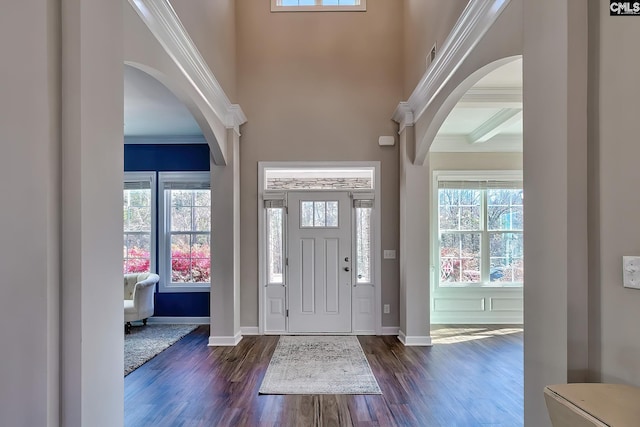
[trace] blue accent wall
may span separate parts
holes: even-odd
[[[124,144],[124,172],[149,171],[210,171],[210,152],[207,144]],[[187,317],[206,317],[210,315],[210,292],[169,293],[158,292],[156,287],[154,316]],[[156,248],[156,260],[158,257],[158,248]],[[157,207],[156,212],[161,208]]]

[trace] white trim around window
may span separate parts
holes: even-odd
[[[371,242],[370,277],[359,282],[354,281],[353,294],[355,300],[359,295],[366,296],[371,295],[374,321],[362,328],[356,320],[352,318],[353,334],[382,334],[381,252],[381,224],[379,211],[381,204],[380,175],[380,161],[295,162],[258,162],[257,214],[258,220],[258,250],[259,272],[258,276],[259,310],[259,334],[287,334],[286,323],[280,319],[277,327],[270,323],[267,307],[271,307],[269,293],[272,288],[281,293],[282,300],[285,301],[286,277],[284,285],[279,283],[271,284],[267,277],[267,209],[281,206],[286,210],[286,190],[266,190],[265,186],[268,170],[306,171],[316,171],[321,170],[341,171],[368,170],[372,171],[372,181],[374,188],[362,189],[343,189],[352,193],[353,199],[358,201],[352,209],[371,206],[371,222],[372,228],[370,236]],[[287,223],[285,215],[283,227],[286,236]],[[329,193],[337,189],[312,190],[309,191],[325,191]],[[356,258],[357,254],[354,247],[351,257]]]
[[[159,288],[159,292],[210,292],[210,282],[200,282],[176,283],[172,282],[171,238],[173,233],[190,235],[191,239],[207,235],[210,243],[211,230],[194,230],[192,226],[190,230],[171,232],[171,199],[167,200],[167,190],[178,189],[182,190],[186,189],[199,190],[206,189],[210,191],[210,172],[158,172],[158,181],[159,205],[158,212],[159,223],[158,232],[161,237],[159,244],[159,257],[161,266]],[[209,215],[211,215],[211,209],[209,205]],[[209,266],[211,253],[209,252]],[[192,209],[196,208],[195,204]]]
[[[481,270],[481,280],[477,283],[469,283],[465,282],[448,284],[448,286],[441,286],[440,279],[440,264],[439,189],[442,182],[513,182],[522,185],[522,170],[498,170],[476,171],[467,170],[455,171],[438,170],[433,172],[433,182],[432,215],[433,219],[432,224],[432,268],[434,283],[436,289],[461,287],[466,288],[474,287],[495,288],[522,287],[523,282],[494,282],[489,280],[489,252],[488,241],[485,235],[489,234],[486,224],[486,193],[483,197],[480,210],[482,220],[477,231],[471,230],[467,233],[475,233],[482,234],[482,247],[480,256],[482,265]],[[505,234],[510,232],[522,234],[522,230],[510,231],[505,230]]]
[[[124,172],[124,177],[123,184],[124,190],[138,188],[142,189],[149,188],[151,193],[150,200],[150,214],[151,218],[150,231],[150,259],[149,272],[155,272],[157,267],[156,252],[157,235],[156,230],[156,205],[156,175],[155,171],[150,171],[148,172]],[[132,234],[130,231],[126,230],[126,224],[124,224],[123,234]]]
[[[287,12],[324,11],[366,11],[366,0],[297,0],[271,0],[271,12]]]

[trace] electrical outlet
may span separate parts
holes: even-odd
[[[384,304],[383,306],[383,310],[384,314],[389,314],[390,312],[390,305],[388,304]]]

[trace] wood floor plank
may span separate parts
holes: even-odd
[[[125,423],[126,427],[227,426],[303,426],[354,426],[358,427],[389,426],[461,426],[466,427],[497,425],[515,427],[523,425],[523,371],[522,332],[519,328],[473,326],[433,330],[434,347],[405,347],[393,336],[362,336],[359,340],[382,391],[383,395],[259,395],[258,391],[278,340],[278,336],[247,336],[235,347],[207,347],[209,330],[206,325],[199,328],[125,378]]]

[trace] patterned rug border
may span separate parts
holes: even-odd
[[[287,335],[280,337],[271,359],[259,390],[259,394],[283,395],[319,395],[326,394],[349,395],[378,395],[382,393],[371,367],[356,336],[315,336]]]

